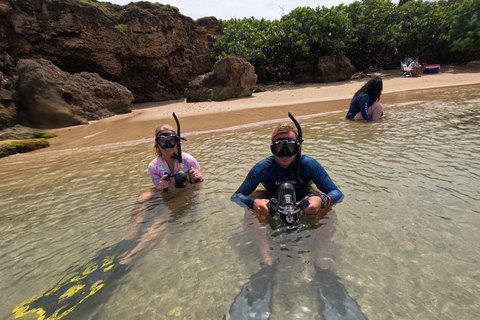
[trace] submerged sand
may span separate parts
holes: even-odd
[[[251,97],[218,102],[187,103],[185,99],[179,100],[151,103],[133,104],[131,113],[91,122],[87,125],[50,130],[58,136],[50,140],[51,146],[44,150],[39,150],[34,153],[40,152],[88,147],[152,138],[155,129],[159,124],[167,123],[176,127],[171,113],[175,112],[181,122],[182,128],[182,133],[211,130],[275,119],[285,119],[289,110],[296,116],[318,113],[343,108],[347,111],[350,99],[353,95],[369,78],[330,83],[298,85],[277,85],[263,86],[266,91],[255,93]],[[442,67],[439,74],[422,74],[419,78],[402,77],[400,70],[392,70],[370,74],[381,76],[384,80],[384,94],[402,91],[480,84],[480,61],[460,67]]]

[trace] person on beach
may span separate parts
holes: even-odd
[[[355,319],[366,319],[361,312],[355,301],[349,297],[339,279],[330,268],[328,252],[332,237],[335,231],[336,213],[330,208],[343,200],[344,196],[318,161],[311,157],[301,154],[302,137],[299,123],[289,114],[297,129],[287,122],[279,124],[273,131],[271,138],[270,148],[273,154],[257,163],[249,172],[244,181],[231,197],[232,201],[248,208],[245,213],[246,217],[246,223],[252,227],[259,246],[262,259],[260,271],[252,275],[232,304],[229,311],[230,319],[243,319],[242,315],[249,314],[252,318],[267,318],[270,314],[270,300],[273,293],[273,279],[277,263],[272,256],[272,249],[268,241],[267,223],[275,231],[275,219],[271,215],[272,202],[268,199],[278,197],[277,190],[286,183],[294,186],[297,203],[307,202],[303,209],[305,217],[314,233],[316,246],[312,256],[313,264],[316,274],[313,283],[324,303],[321,311],[329,320],[328,315],[356,315]],[[262,184],[266,190],[259,191],[255,189]]]
[[[417,77],[419,76],[418,74],[422,66],[418,63],[419,59],[417,58],[416,58],[408,65],[407,70],[411,72],[413,77]]]
[[[383,107],[379,100],[381,93],[383,89],[383,82],[381,77],[376,76],[370,80],[357,91],[351,101],[349,109],[346,116],[346,119],[374,121],[378,121],[383,115]]]
[[[167,190],[175,186],[175,179],[174,175],[180,171],[187,173],[187,180],[190,182],[200,182],[204,180],[200,170],[200,166],[196,159],[187,153],[181,153],[182,160],[179,162],[179,151],[178,147],[180,138],[177,135],[172,127],[168,125],[162,125],[156,128],[155,132],[154,151],[157,157],[151,161],[148,167],[148,171],[155,187],[159,190]]]

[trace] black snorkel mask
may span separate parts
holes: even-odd
[[[290,138],[280,138],[270,144],[271,152],[275,155],[281,157],[289,157],[295,155],[296,166],[294,176],[297,183],[302,184],[303,182],[300,177],[301,159],[301,148],[303,140],[302,135],[302,130],[300,125],[290,112],[288,114],[290,118],[294,123],[296,127],[298,133],[298,137],[297,141]]]
[[[299,151],[299,143],[296,141],[290,138],[281,138],[271,143],[271,150],[274,155],[281,157],[290,157],[297,154]]]
[[[160,147],[160,148],[165,149],[173,148],[178,142],[178,138],[175,134],[171,133],[162,133],[156,137],[155,140]]]

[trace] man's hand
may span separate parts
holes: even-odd
[[[258,213],[266,216],[270,215],[270,211],[268,207],[267,206],[269,202],[269,200],[267,199],[255,199],[253,203],[253,210]]]
[[[311,196],[306,198],[309,202],[309,203],[308,207],[304,208],[303,210],[305,214],[316,214],[322,207],[322,198],[318,196]]]

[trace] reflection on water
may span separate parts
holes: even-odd
[[[335,206],[338,222],[330,249],[333,268],[350,294],[370,319],[477,319],[479,309],[480,215],[480,125],[480,94],[477,86],[392,94],[382,97],[388,118],[377,124],[368,124],[343,120],[345,110],[298,118],[304,130],[305,142],[303,152],[317,158],[346,196],[343,202]],[[50,288],[87,261],[103,248],[119,242],[126,236],[130,218],[137,196],[151,187],[146,167],[152,157],[149,144],[141,143],[137,145],[113,147],[85,154],[77,151],[5,158],[0,161],[0,288],[3,297],[0,303],[0,318],[8,319],[13,308],[19,303]],[[158,243],[136,262],[112,293],[81,319],[221,319],[250,275],[259,270],[260,256],[244,219],[244,209],[230,202],[230,197],[255,162],[269,155],[268,140],[275,122],[242,129],[190,136],[183,147],[200,161],[206,181],[188,200],[165,199],[170,207],[179,207],[167,224],[167,231]],[[319,302],[311,283],[314,272],[309,254],[316,245],[308,230],[271,236],[270,245],[280,262],[273,294],[271,319],[319,319]],[[160,208],[151,208],[146,220],[153,219]]]

